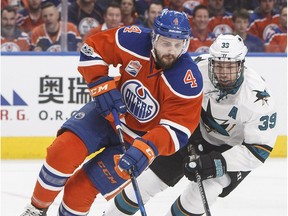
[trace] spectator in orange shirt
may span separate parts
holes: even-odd
[[[250,15],[250,26],[248,32],[260,38],[265,42],[268,38],[270,38],[272,33],[274,32],[275,28],[278,28],[279,24],[279,14],[276,13],[275,10],[274,6],[275,2],[274,0],[259,0],[260,4],[259,8],[255,9],[254,13]]]
[[[275,29],[275,31],[265,44],[266,53],[267,52],[286,52],[287,54],[287,6],[286,4],[282,6],[280,10],[279,24],[279,28],[277,29]]]
[[[39,51],[58,52],[63,51],[61,48],[61,30],[63,23],[59,19],[59,12],[54,4],[50,2],[48,2],[42,5],[42,18],[45,23],[33,29],[31,36],[31,40],[34,51]],[[67,22],[67,51],[79,51],[82,44],[81,38],[76,26],[74,24]]]
[[[14,7],[10,6],[7,6],[2,9],[1,10],[1,52],[5,52],[24,51],[29,51],[30,49],[30,42],[29,37],[27,33],[21,31],[16,25],[16,11]]]
[[[264,52],[264,44],[260,38],[248,33],[249,20],[250,16],[248,11],[246,9],[242,8],[242,9],[234,11],[232,17],[232,18],[234,25],[234,35],[238,35],[242,38],[244,43],[247,47],[249,52]]]
[[[224,0],[208,0],[208,8],[210,16],[210,20],[208,25],[209,31],[213,32],[214,33],[216,37],[221,34],[232,34],[233,32],[233,27],[232,14],[229,12],[225,10],[224,4]]]
[[[41,0],[27,0],[27,8],[24,8],[18,12],[17,17],[17,25],[19,26],[21,30],[29,34],[31,34],[31,31],[36,27],[42,24],[43,22],[43,20],[41,18]]]
[[[190,42],[188,50],[188,52],[207,53],[209,52],[209,48],[211,44],[212,44],[216,37],[215,36],[211,31],[210,33],[207,27],[209,22],[209,13],[208,8],[204,5],[199,5],[194,8],[193,12],[193,16],[191,28],[192,28],[192,33]]]
[[[265,18],[269,18],[268,19],[277,14],[275,7],[276,3],[276,1],[274,0],[258,0],[259,4],[259,7],[254,8],[254,10],[252,14],[250,16],[250,24],[257,20]]]
[[[104,13],[104,23],[97,27],[92,29],[87,33],[84,35],[83,40],[83,41],[90,36],[102,31],[112,28],[118,27],[124,24],[121,23],[122,18],[121,15],[121,10],[120,5],[116,2],[111,2],[106,9],[106,10]]]

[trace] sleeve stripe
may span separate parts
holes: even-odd
[[[190,130],[186,127],[183,127],[185,126],[179,124],[166,119],[161,119],[160,122],[160,124],[163,124],[171,126],[175,128],[176,128],[181,131],[187,135],[188,138],[189,136],[190,138],[191,134]]]
[[[125,126],[126,125],[122,123],[121,125],[123,129],[123,132],[127,134],[129,136],[134,139],[138,137],[139,137],[141,136],[135,133],[131,130]]]
[[[179,97],[182,98],[188,99],[195,98],[199,97],[202,93],[203,91],[203,87],[202,89],[197,95],[187,96],[182,94],[175,91],[166,78],[164,74],[161,75],[161,76],[167,86],[171,91],[172,92]]]
[[[178,138],[174,130],[173,130],[167,125],[161,125],[166,128],[170,135],[174,143],[175,152],[179,150],[180,148],[180,146]]]
[[[258,159],[263,163],[265,162],[265,161],[269,156],[272,150],[272,148],[271,147],[267,145],[263,145],[249,144],[243,143],[244,146]]]
[[[86,67],[96,65],[101,65],[108,66],[108,64],[102,60],[91,60],[89,61],[83,61],[79,62],[79,66],[82,67]]]

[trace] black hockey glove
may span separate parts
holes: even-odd
[[[184,160],[184,173],[187,178],[192,181],[197,182],[195,174],[197,170],[199,174],[200,175],[202,180],[219,177],[223,176],[226,172],[227,171],[226,162],[224,158],[220,152],[213,151],[208,154],[198,155],[195,157],[194,155],[185,157]]]

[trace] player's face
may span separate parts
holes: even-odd
[[[221,86],[232,86],[236,81],[238,77],[239,65],[239,63],[235,62],[223,62],[215,61],[214,64],[213,69],[214,67],[214,73],[218,82]]]
[[[183,49],[184,45],[184,41],[182,40],[164,37],[165,36],[160,36],[157,41],[156,41],[154,46],[157,64],[158,63],[163,69],[170,68],[172,65],[177,59],[181,53]]]

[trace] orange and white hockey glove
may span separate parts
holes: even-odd
[[[134,174],[136,177],[140,175],[152,162],[158,154],[158,151],[156,147],[151,141],[147,141],[141,138],[136,138],[133,143],[130,147],[126,152],[125,154],[121,155],[115,155],[114,158],[115,166],[115,170],[120,177],[124,179],[130,179],[130,176],[128,171],[133,167]]]

